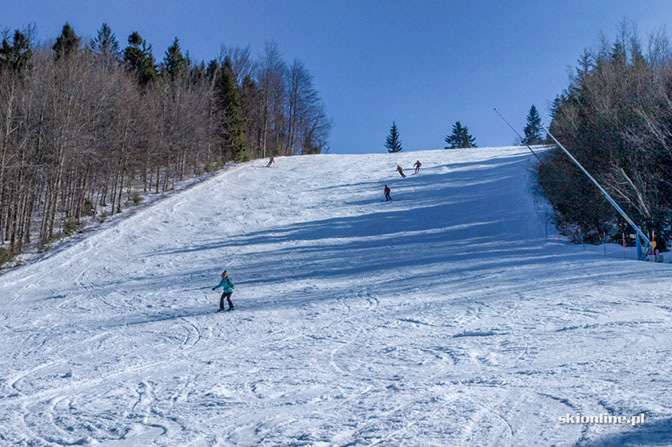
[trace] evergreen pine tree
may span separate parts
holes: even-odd
[[[570,91],[576,94],[580,91],[586,79],[590,74],[594,68],[593,57],[590,51],[585,48],[582,55],[577,62],[578,64],[574,78],[570,86]]]
[[[156,79],[156,69],[152,52],[152,47],[145,42],[137,32],[133,32],[128,39],[129,46],[124,51],[124,60],[130,70],[136,72],[139,84],[145,86]]]
[[[116,37],[112,32],[110,27],[104,22],[98,31],[97,36],[91,40],[90,46],[93,51],[101,55],[105,60],[112,59],[117,59],[119,56],[119,43],[116,38]]]
[[[52,48],[55,52],[55,56],[57,60],[71,55],[79,50],[81,39],[75,33],[72,27],[67,22],[63,28],[60,36],[56,40]]]
[[[556,133],[557,122],[556,118],[560,116],[561,110],[568,100],[567,96],[566,91],[561,94],[557,95],[556,96],[551,105],[550,110],[551,121],[549,127],[550,131],[555,134]],[[544,141],[542,142],[545,144],[554,144],[554,142],[548,133],[547,133]]]
[[[462,132],[462,139],[463,143],[462,147],[464,148],[477,147],[475,143],[475,138],[471,135],[469,134],[468,127],[464,125]]]
[[[524,137],[522,143],[526,145],[532,145],[541,144],[543,141],[542,135],[543,133],[543,129],[540,117],[535,106],[532,105],[527,116],[527,123],[524,129]]]
[[[222,66],[217,86],[217,91],[221,108],[224,112],[224,140],[225,146],[229,149],[232,160],[242,160],[245,156],[245,139],[244,120],[242,114],[242,106],[236,82],[236,76],[233,70],[230,58],[226,57]]]
[[[627,59],[626,52],[624,46],[619,42],[617,42],[613,45],[610,56],[613,63],[619,66],[625,66]]]
[[[402,151],[402,148],[398,130],[394,121],[390,130],[390,133],[386,139],[385,147],[387,148],[389,153],[399,152]]]
[[[22,71],[27,66],[32,54],[31,46],[29,38],[19,30],[16,29],[11,46],[7,39],[3,39],[0,49],[0,70],[5,68],[10,69],[18,73]]]
[[[189,66],[188,59],[183,56],[180,48],[178,38],[176,37],[173,43],[167,50],[164,57],[164,62],[165,71],[171,81],[177,81],[185,78],[188,73]]]
[[[214,82],[218,75],[220,70],[219,65],[217,61],[213,59],[208,62],[205,72],[207,78],[210,82]]]
[[[447,136],[444,141],[449,145],[444,149],[465,148],[476,147],[475,138],[469,134],[467,126],[462,126],[458,120],[452,128],[452,134]]]
[[[190,64],[189,75],[190,80],[195,84],[198,84],[207,79],[206,74],[206,68],[205,64],[202,60],[199,64]]]

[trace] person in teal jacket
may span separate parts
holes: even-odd
[[[226,298],[228,305],[228,311],[234,310],[234,306],[231,300],[232,293],[235,286],[231,279],[229,278],[226,269],[222,274],[222,279],[219,284],[211,290],[215,290],[220,287],[223,287],[223,292],[220,299],[220,311],[224,311],[224,299]]]

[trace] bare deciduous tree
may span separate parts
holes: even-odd
[[[222,165],[231,154],[221,133],[222,124],[227,124],[227,106],[217,94],[217,81],[222,75],[221,63],[197,64],[182,55],[177,37],[157,71],[149,44],[133,32],[123,61],[112,30],[104,24],[95,40],[84,47],[72,28],[67,25],[58,40],[37,46],[32,43],[34,30],[2,32],[0,51],[0,264],[32,242],[45,246],[56,237],[76,231],[83,218],[118,213],[131,202],[140,200],[136,191],[159,193],[175,187],[176,182]],[[245,151],[251,157],[279,154],[316,153],[326,148],[330,125],[309,73],[298,60],[287,70],[276,44],[268,44],[260,60],[253,58],[249,48],[225,47],[220,56],[228,59],[235,76],[230,97],[240,97]]]

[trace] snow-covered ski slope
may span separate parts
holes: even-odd
[[[167,199],[38,262],[0,276],[0,446],[102,445],[106,446],[570,446],[672,445],[672,271],[669,266],[602,256],[601,248],[587,251],[546,235],[545,223],[538,218],[527,178],[531,157],[525,148],[481,148],[370,155],[321,155],[277,159],[273,168],[264,168],[265,160],[253,161]],[[646,416],[646,423],[634,428],[628,425],[559,424],[567,413],[574,416]],[[211,290],[225,267],[235,283],[235,312],[216,313],[220,294]],[[409,169],[417,158],[423,163],[420,174],[401,179],[394,169],[398,163]],[[391,186],[393,202],[382,202],[384,184]]]

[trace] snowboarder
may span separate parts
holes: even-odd
[[[420,169],[421,165],[420,161],[418,159],[413,166],[415,167],[415,170],[414,175],[418,173]]]
[[[401,166],[399,165],[398,164],[396,169],[400,174],[402,178],[406,178],[406,176],[403,172],[403,170]]]
[[[271,156],[269,161],[267,165],[266,166],[266,167],[270,167],[274,162],[274,158],[275,157]]]
[[[385,196],[387,202],[388,201],[392,200],[390,196],[391,189],[390,191],[390,189],[386,184],[384,188],[384,192]]]
[[[226,270],[222,272],[222,279],[219,284],[211,290],[215,290],[220,287],[223,287],[223,292],[220,299],[220,307],[219,311],[223,311],[227,309],[224,308],[224,299],[226,298],[229,308],[228,306],[228,311],[234,310],[234,306],[231,300],[232,293],[235,286],[231,279],[229,278]]]

